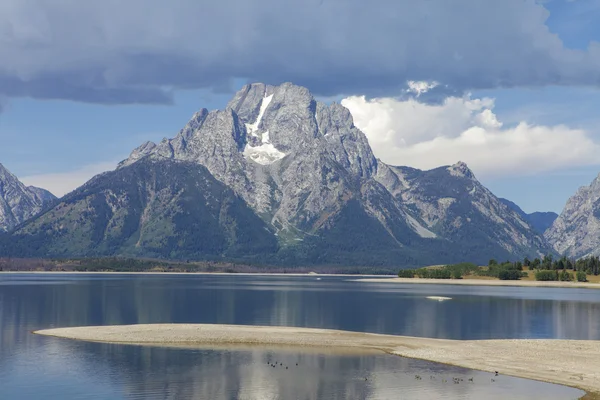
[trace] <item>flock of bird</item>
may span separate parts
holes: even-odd
[[[289,369],[289,366],[283,364],[283,363],[275,361],[274,363],[271,363],[271,361],[267,361],[267,365],[269,365],[274,368],[278,367],[285,367],[285,369]],[[294,365],[298,366],[299,364],[297,363]]]
[[[267,365],[273,368],[280,367],[285,367],[286,370],[289,369],[289,366],[285,365],[281,362],[276,361],[272,363],[271,361],[267,361]],[[454,384],[459,384],[465,380],[462,378],[453,377],[452,380]],[[415,375],[415,380],[422,380],[422,377],[419,375]],[[438,380],[434,375],[430,375],[430,380]],[[474,383],[474,378],[468,378],[468,382]],[[494,370],[494,376],[499,376],[499,372]],[[442,379],[443,384],[449,381],[446,379]],[[295,366],[299,366],[299,362],[295,362]],[[491,378],[491,382],[495,382],[495,378]],[[369,380],[365,376],[365,381]]]
[[[462,378],[453,377],[451,381],[455,384],[459,384],[465,380]],[[415,375],[415,380],[422,380],[422,377],[419,375]],[[474,378],[472,377],[467,379],[467,381],[471,383],[474,383]],[[437,380],[436,376],[432,375],[430,375],[430,380]],[[499,376],[499,372],[498,371],[494,371],[494,376]],[[446,383],[449,381],[446,379],[442,379],[442,383]],[[495,378],[491,378],[491,382],[495,382]]]
[[[451,381],[455,384],[459,384],[465,380],[462,378],[453,377]],[[467,381],[471,383],[474,383],[474,378],[472,377],[467,379]],[[422,380],[422,377],[419,375],[415,375],[415,379],[418,380]],[[430,380],[437,380],[436,376],[430,375]],[[442,379],[442,383],[446,383],[449,381],[446,379]],[[492,377],[491,382],[495,382],[495,378],[494,380]]]

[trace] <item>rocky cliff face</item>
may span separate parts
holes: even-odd
[[[9,231],[17,225],[30,218],[40,212],[44,207],[57,198],[46,190],[34,187],[27,187],[20,182],[17,177],[12,174],[0,163],[0,231]]]
[[[582,187],[568,201],[565,207],[560,215],[553,224],[545,233],[545,237],[553,246],[555,250],[568,256],[573,257],[582,257],[590,255],[600,255],[600,175],[588,186]]]
[[[508,207],[479,182],[465,163],[459,162],[454,165],[423,171],[407,167],[396,167],[380,165],[377,178],[393,195],[398,202],[406,207],[415,222],[413,225],[422,236],[444,238],[459,243],[471,243],[477,247],[484,248],[491,253],[498,253],[497,246],[504,250],[505,256],[520,254],[540,254],[548,251],[549,247],[541,235],[534,231],[530,224],[516,212]]]
[[[409,266],[470,260],[478,262],[494,257],[501,259],[515,256],[534,255],[547,251],[548,245],[523,219],[503,204],[477,181],[470,170],[462,163],[429,171],[387,166],[375,158],[364,134],[354,126],[350,111],[338,104],[326,105],[315,100],[307,89],[287,83],[280,86],[257,84],[247,85],[236,94],[223,111],[200,110],[174,138],[164,140],[157,144],[148,142],[137,148],[119,166],[117,173],[136,166],[148,159],[184,162],[189,167],[195,165],[236,194],[258,218],[254,224],[277,240],[277,251],[260,255],[260,261],[291,264],[398,265]],[[55,209],[36,222],[21,230],[20,234],[33,237],[44,228],[59,229],[62,214]],[[165,200],[178,192],[174,191],[164,195],[163,214],[191,207],[194,203],[177,206]],[[108,174],[104,184],[107,189],[120,184],[115,174]],[[120,200],[110,203],[111,212],[118,214],[121,207],[130,208]],[[185,185],[195,185],[191,177],[178,190],[191,190]],[[170,236],[178,237],[181,228],[170,230]],[[107,248],[95,244],[95,255]],[[208,225],[196,227],[204,232],[213,228]],[[181,251],[179,256],[188,258],[189,252]]]

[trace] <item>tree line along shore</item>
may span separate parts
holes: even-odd
[[[186,261],[116,257],[81,258],[71,259],[0,258],[0,271],[23,272],[134,272],[216,273],[243,273],[306,274],[313,272],[321,274],[396,275],[401,278],[446,279],[480,279],[555,281],[600,283],[600,257],[588,257],[576,260],[565,257],[555,258],[550,254],[542,258],[500,262],[493,259],[483,266],[468,262],[409,269],[396,270],[392,268],[378,267],[313,266],[297,267],[270,266],[218,261]]]
[[[551,255],[547,255],[542,258],[536,258],[532,260],[526,257],[521,261],[512,261],[499,262],[492,258],[486,267],[467,262],[448,265],[434,266],[415,269],[403,269],[398,272],[398,277],[403,278],[440,279],[488,279],[511,280],[557,281],[570,282],[600,282],[600,257],[591,256],[576,260],[565,257],[555,258]]]
[[[396,275],[396,268],[376,267],[368,266],[362,267],[334,266],[281,266],[261,265],[239,262],[231,262],[220,260],[197,261],[189,260],[171,260],[125,257],[50,258],[46,259],[36,258],[18,258],[0,257],[0,271],[9,272],[112,272],[135,273],[226,273],[299,274],[307,274],[313,272],[321,274],[389,275]]]

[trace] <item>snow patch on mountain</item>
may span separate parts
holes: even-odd
[[[259,114],[256,121],[252,124],[245,124],[247,131],[251,136],[258,137],[259,127],[265,112],[271,102],[273,97],[273,93],[271,95],[264,97],[261,103]]]
[[[267,130],[262,136],[262,144],[258,146],[252,146],[247,144],[243,152],[244,156],[254,161],[259,164],[264,165],[268,165],[273,163],[281,159],[287,155],[280,151],[270,142],[269,133]]]
[[[261,144],[258,146],[253,146],[249,144],[246,144],[243,153],[246,158],[262,165],[268,165],[283,158],[286,154],[278,150],[271,142],[268,130],[261,134],[259,134],[259,128],[265,112],[272,100],[273,94],[262,98],[259,114],[255,122],[251,124],[246,123],[245,125],[248,133],[252,136],[261,139]]]

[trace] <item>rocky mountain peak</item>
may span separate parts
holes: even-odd
[[[359,179],[369,178],[376,171],[377,163],[365,135],[355,127],[349,110],[337,103],[327,105],[316,101],[307,88],[287,83],[277,86],[256,83],[245,86],[236,93],[224,111],[208,111],[203,109],[196,113],[175,138],[163,140],[160,144],[146,143],[134,150],[128,159],[120,163],[121,167],[128,165],[151,153],[165,157],[196,162],[207,167],[216,178],[230,186],[250,204],[261,210],[273,208],[260,200],[277,187],[275,194],[283,189],[278,185],[289,185],[288,179],[281,179],[290,168],[297,168],[296,161],[315,165],[324,158],[335,164],[335,168],[343,168]],[[309,176],[297,176],[292,180],[313,179]],[[276,180],[273,174],[281,177]]]
[[[248,121],[254,121],[257,119],[263,99],[271,96],[275,92],[275,87],[261,83],[255,83],[251,84],[247,84],[239,90],[229,102],[226,108],[234,111],[239,116],[241,120]]]
[[[7,231],[38,213],[47,205],[57,198],[49,192],[43,189],[34,187],[27,187],[19,181],[17,177],[0,164],[0,231]]]
[[[600,173],[592,182],[590,185],[590,190],[596,192],[600,192]]]
[[[466,164],[462,162],[428,171],[405,167],[391,167],[376,159],[365,135],[355,126],[350,111],[338,103],[327,104],[316,100],[307,88],[287,83],[278,86],[255,83],[245,86],[235,94],[224,110],[210,111],[201,108],[174,138],[164,140],[157,144],[148,142],[134,150],[129,158],[120,164],[121,169],[147,157],[180,160],[203,166],[217,180],[233,190],[273,231],[283,248],[298,246],[307,242],[305,251],[328,249],[353,253],[356,246],[387,254],[398,252],[410,258],[404,246],[420,246],[427,251],[435,248],[445,254],[469,254],[487,249],[485,257],[492,255],[500,258],[548,250],[547,244],[531,227],[480,184]],[[365,228],[369,233],[365,239]]]
[[[467,165],[467,164],[461,161],[458,161],[457,163],[447,168],[451,175],[471,179],[476,179],[474,174],[473,173]]]
[[[5,181],[12,180],[16,179],[16,176],[15,176],[3,166],[4,165],[0,163],[0,180]]]
[[[553,246],[556,251],[560,252],[572,257],[581,257],[589,255],[600,255],[600,174],[587,186],[581,187],[567,202],[562,212],[549,229],[545,232],[544,236]]]

